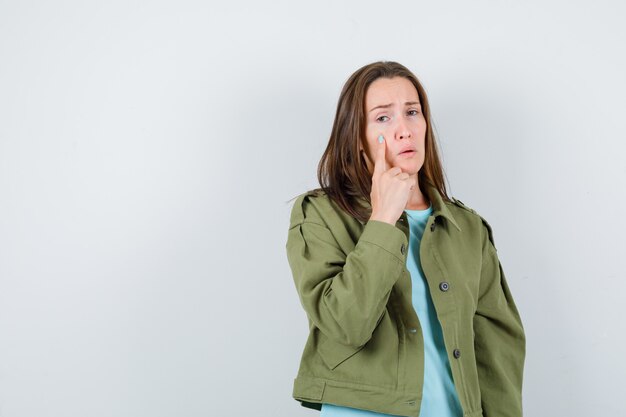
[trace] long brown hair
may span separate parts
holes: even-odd
[[[345,83],[339,96],[336,113],[329,141],[318,166],[317,177],[321,187],[310,191],[315,194],[322,191],[341,208],[363,222],[367,222],[371,214],[371,202],[370,196],[372,180],[363,156],[360,152],[360,144],[365,142],[366,117],[365,112],[365,99],[368,88],[378,78],[404,77],[414,85],[417,91],[426,123],[424,163],[418,174],[418,181],[421,191],[425,193],[426,183],[430,183],[437,189],[444,200],[450,201],[445,186],[443,169],[431,120],[429,104],[425,90],[415,75],[403,65],[392,61],[379,61],[364,66],[353,73]],[[357,202],[358,198],[368,202],[370,207],[364,207]]]

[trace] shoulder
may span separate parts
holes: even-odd
[[[291,210],[290,223],[290,227],[292,227],[305,222],[317,223],[321,225],[325,223],[324,218],[331,209],[332,202],[326,193],[320,188],[309,190],[297,196],[294,202]]]
[[[492,244],[495,249],[495,244],[493,235],[493,231],[490,225],[486,219],[474,209],[467,205],[457,198],[453,197],[452,196],[450,205],[458,209],[455,210],[455,214],[457,213],[474,218],[475,221],[481,221],[483,229],[487,234]]]

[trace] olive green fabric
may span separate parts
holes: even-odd
[[[319,410],[322,402],[397,415],[419,417],[424,371],[423,339],[418,317],[412,306],[411,279],[405,263],[408,255],[409,227],[405,211],[395,225],[373,220],[363,223],[343,211],[323,193],[316,195],[307,191],[297,198],[292,208],[286,250],[297,293],[308,318],[310,331],[304,347],[298,372],[293,385],[292,397],[306,407]],[[422,267],[442,329],[454,381],[465,416],[506,417],[522,416],[522,384],[525,353],[525,338],[523,326],[500,264],[489,224],[482,217],[459,201],[445,202],[436,189],[427,184],[426,193],[433,206],[433,213],[428,219],[419,249]]]

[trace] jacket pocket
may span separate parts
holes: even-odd
[[[323,339],[318,346],[318,351],[322,359],[329,369],[333,370],[343,362],[361,350],[365,345],[358,347],[349,346],[334,342],[324,336]]]

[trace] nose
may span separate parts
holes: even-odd
[[[411,134],[410,130],[407,126],[407,124],[405,120],[404,119],[400,119],[398,123],[396,134],[397,139],[401,140],[403,139],[407,139],[411,138]]]

